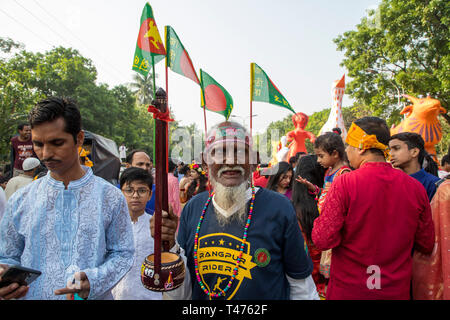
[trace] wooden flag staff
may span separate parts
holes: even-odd
[[[254,88],[253,88],[254,70],[253,63],[251,63],[250,66],[250,137],[254,137],[252,135],[252,123],[253,113],[252,108],[253,96],[253,92]]]
[[[156,169],[155,178],[155,206],[154,219],[155,223],[154,244],[154,253],[146,257],[141,268],[141,280],[143,284],[147,289],[160,292],[173,290],[183,284],[185,271],[184,263],[180,256],[174,253],[169,252],[169,243],[165,240],[162,244],[161,237],[162,210],[169,212],[168,199],[168,188],[167,171],[168,155],[167,142],[168,122],[173,121],[169,116],[166,92],[160,87],[155,94],[155,98],[152,102],[153,105],[149,106],[148,111],[153,113],[153,117],[155,121],[155,130],[156,134],[155,147],[156,145],[155,160]],[[161,252],[162,246],[164,250]]]

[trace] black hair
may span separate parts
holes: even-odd
[[[426,171],[438,177],[438,167],[436,163],[432,157],[426,151],[424,146],[425,142],[421,135],[411,132],[402,132],[391,136],[391,140],[396,139],[404,142],[407,146],[409,151],[414,148],[419,149],[418,162],[421,167]]]
[[[75,143],[77,143],[77,135],[82,129],[81,114],[75,102],[68,98],[54,97],[50,97],[43,100],[39,101],[29,114],[29,122],[32,128],[38,125],[48,122],[52,122],[60,118],[64,118],[65,126],[64,131],[72,135],[74,139]]]
[[[199,177],[199,179],[194,179],[189,185],[189,186],[186,191],[187,200],[190,200],[195,194],[196,189],[199,184],[199,187],[196,194],[198,194],[207,190],[207,186],[208,178],[204,175],[200,173],[197,170]]]
[[[134,158],[135,153],[142,152],[147,154],[148,155],[146,150],[140,149],[133,149],[127,156],[125,162],[131,165],[131,164],[133,160],[133,156]],[[153,162],[150,156],[149,156],[151,164]]]
[[[275,165],[275,166],[271,168],[272,175],[271,175],[267,184],[266,188],[272,190],[277,191],[277,187],[281,176],[289,171],[293,171],[293,169],[291,165],[287,162],[283,161],[279,162]],[[292,186],[293,179],[291,179],[290,184],[288,188],[290,189]]]
[[[181,169],[178,170],[178,173],[181,174],[186,175],[186,174],[190,169],[188,164],[184,164],[186,165],[183,165]]]
[[[296,167],[295,174],[293,178],[294,181],[292,195],[292,202],[296,211],[297,217],[303,231],[308,240],[312,241],[311,236],[314,221],[319,215],[319,213],[316,200],[314,195],[309,194],[308,189],[305,185],[294,180],[299,176],[306,179],[316,185],[321,186],[324,180],[325,170],[317,161],[317,155],[306,155],[300,159]]]
[[[18,130],[22,131],[25,126],[30,126],[30,124],[28,123],[20,123],[17,127]]]
[[[169,172],[173,172],[177,166],[174,161],[170,158],[168,160],[168,170]]]
[[[364,117],[357,120],[353,122],[362,129],[366,134],[371,135],[375,135],[378,141],[384,145],[388,146],[390,139],[390,131],[385,120],[377,117]],[[384,154],[382,150],[374,148],[370,148],[372,149],[367,149],[368,151],[384,156]]]
[[[308,153],[304,152],[297,152],[295,156],[297,160],[303,155],[306,155]]]
[[[341,135],[342,131],[339,127],[336,127],[332,129],[332,132],[337,133],[335,134]]]
[[[292,164],[296,164],[294,163],[299,159],[295,156],[293,156],[289,158],[289,164],[294,165]]]
[[[141,168],[135,167],[131,167],[126,169],[122,172],[120,179],[120,183],[121,189],[128,183],[129,184],[135,181],[137,181],[141,182],[145,184],[152,190],[153,183],[153,179],[151,174],[148,171]]]
[[[34,174],[37,178],[38,179],[46,175],[47,175],[48,171],[48,169],[44,166],[41,164],[36,168],[36,172],[35,170]]]
[[[0,175],[0,184],[3,183],[7,182],[9,181],[9,177]]]
[[[448,164],[450,164],[450,157],[447,153],[447,155],[444,155],[441,160],[441,166],[443,166],[447,163]]]
[[[334,151],[337,151],[340,159],[346,161],[346,158],[345,147],[342,139],[341,136],[333,132],[327,132],[317,137],[314,144],[314,148],[319,149],[319,148],[331,155]]]

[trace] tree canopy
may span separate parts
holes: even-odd
[[[398,103],[403,93],[415,96],[424,96],[429,95],[440,100],[443,107],[448,110],[450,99],[450,56],[449,35],[450,3],[445,0],[383,0],[377,9],[369,12],[369,16],[361,19],[361,23],[356,26],[356,30],[347,31],[334,40],[337,45],[337,49],[344,52],[345,57],[341,65],[345,66],[352,81],[347,84],[346,92],[360,104],[368,106],[374,115],[384,117],[390,125],[400,120],[399,113],[403,107]]]
[[[429,95],[439,100],[448,113],[439,118],[443,129],[443,138],[436,148],[439,155],[447,153],[450,143],[450,43],[449,38],[450,2],[445,0],[382,0],[377,9],[370,11],[368,17],[363,17],[355,29],[343,33],[334,40],[338,50],[344,52],[344,58],[341,65],[347,69],[347,79],[351,79],[346,85],[346,93],[355,101],[353,105],[342,109],[347,130],[353,120],[365,116],[372,115],[386,119],[388,125],[397,124],[402,120],[400,112],[408,102],[401,94],[406,94],[418,97]],[[327,120],[330,109],[325,109],[311,115],[306,129],[316,134]],[[289,115],[284,119],[270,124],[265,135],[270,138],[270,130],[277,128],[282,135],[293,129]],[[307,140],[307,149],[311,152],[311,146]]]
[[[107,84],[97,83],[97,71],[91,60],[84,57],[76,50],[69,48],[58,47],[44,53],[33,53],[25,50],[25,46],[10,39],[0,38],[0,160],[9,160],[10,138],[17,133],[17,124],[28,121],[27,116],[32,107],[40,100],[48,96],[56,96],[69,97],[76,102],[81,111],[83,129],[99,134],[115,141],[119,145],[124,142],[129,150],[136,149],[146,150],[149,155],[153,156],[153,133],[154,119],[147,109],[152,100],[153,88],[151,77],[135,76],[133,83],[120,85],[110,88]],[[201,139],[201,132],[193,125],[182,128],[176,120],[169,124],[170,136],[174,135],[175,130],[181,128],[181,134],[191,138],[185,140],[185,150],[190,150],[191,154],[183,156],[190,159],[194,156],[193,145],[195,140]],[[169,149],[173,149],[180,141],[179,137],[174,141],[170,141]]]
[[[153,144],[153,119],[144,106],[136,103],[136,98],[132,91],[125,85],[121,85],[111,88],[105,84],[97,84],[97,71],[91,60],[84,57],[76,50],[69,48],[58,47],[44,53],[34,53],[24,50],[23,46],[10,39],[0,39],[0,49],[3,55],[0,59],[0,113],[1,117],[0,136],[0,153],[5,161],[8,157],[11,137],[17,133],[17,125],[21,122],[27,122],[27,115],[36,102],[47,96],[58,96],[69,97],[76,101],[82,115],[83,129],[102,135],[115,141],[119,144],[123,142],[130,148],[141,148],[152,154]]]
[[[400,95],[406,94],[418,97],[428,95],[438,99],[448,112],[440,118],[443,129],[443,139],[437,147],[438,154],[446,154],[450,144],[450,43],[449,38],[450,2],[445,0],[382,0],[377,9],[369,12],[354,29],[337,36],[334,40],[338,50],[345,53],[341,65],[347,69],[346,93],[354,100],[353,105],[343,109],[344,122],[348,128],[352,121],[363,116],[372,115],[384,118],[390,126],[401,121],[400,112],[407,100]],[[27,121],[27,113],[38,100],[50,95],[72,97],[80,108],[85,129],[112,139],[118,144],[125,143],[128,148],[141,148],[153,155],[153,118],[147,111],[146,105],[150,103],[153,89],[150,79],[136,75],[133,83],[120,85],[112,88],[105,84],[97,84],[97,71],[91,60],[81,56],[79,52],[71,48],[56,47],[44,53],[33,53],[25,50],[23,45],[10,39],[0,38],[0,159],[7,159],[9,151],[9,140],[16,132],[17,123]],[[271,140],[279,138],[294,128],[290,114],[283,120],[271,123],[264,134],[257,136],[257,143],[271,156],[272,149]],[[316,135],[328,118],[329,108],[324,109],[311,115],[306,129]],[[200,137],[199,129],[192,125],[184,128],[191,143]],[[170,135],[178,139],[175,129],[181,128],[176,120],[170,124]],[[279,137],[271,137],[272,128],[279,130]],[[312,145],[307,141],[307,150],[313,152]],[[176,147],[177,140],[171,142],[170,149]],[[196,150],[190,154],[195,157]]]

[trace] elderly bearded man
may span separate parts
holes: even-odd
[[[184,208],[181,214],[178,238],[182,256],[186,257],[187,272],[183,286],[166,294],[169,299],[192,299],[196,300],[219,299],[319,299],[314,283],[311,277],[312,263],[304,248],[304,242],[292,204],[282,195],[266,189],[254,187],[251,183],[251,176],[254,166],[251,161],[254,157],[251,139],[244,127],[234,122],[223,122],[213,127],[207,137],[205,152],[203,156],[214,192],[211,194],[204,192],[192,198]],[[175,237],[164,230],[164,226],[170,227],[172,222],[168,217],[163,217],[162,240]]]

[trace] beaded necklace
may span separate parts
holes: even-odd
[[[199,284],[202,290],[211,298],[216,298],[220,297],[226,293],[232,285],[233,282],[238,272],[239,265],[241,261],[246,240],[248,233],[248,229],[251,221],[255,196],[255,188],[252,183],[252,196],[247,221],[244,230],[243,238],[241,243],[239,256],[238,258],[230,280],[227,285],[226,288],[217,294],[212,293],[207,289],[202,281],[199,273],[197,252],[198,250],[198,240],[200,228],[204,218],[206,211],[211,200],[215,192],[212,192],[206,202],[203,210],[198,224],[196,230],[194,242],[194,255],[195,273]]]

